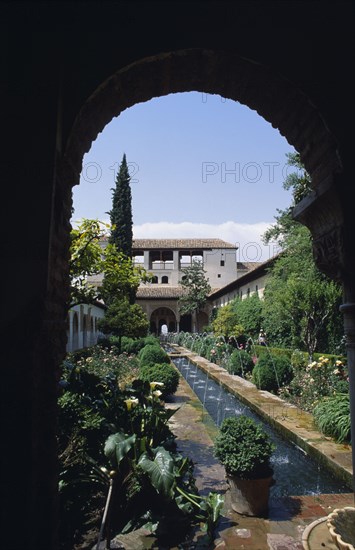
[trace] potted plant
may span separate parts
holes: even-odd
[[[269,489],[273,482],[273,470],[270,464],[270,459],[275,447],[268,435],[259,424],[250,418],[242,416],[228,418],[224,420],[214,443],[214,451],[216,456],[225,467],[226,475],[231,491],[232,509],[238,513],[250,516],[262,516],[267,514],[268,508]]]

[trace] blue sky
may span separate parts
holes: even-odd
[[[133,106],[111,121],[98,137],[84,158],[80,185],[74,188],[73,197],[75,210],[72,223],[84,217],[108,220],[106,212],[110,210],[116,172],[125,152],[131,175],[132,203],[135,238],[189,238],[208,237],[221,238],[239,246],[237,258],[244,261],[264,261],[277,251],[275,245],[263,246],[260,236],[273,223],[277,208],[284,208],[291,203],[290,192],[281,188],[285,177],[292,169],[286,166],[286,153],[294,150],[280,133],[254,111],[238,103],[216,96],[193,92],[173,94]]]

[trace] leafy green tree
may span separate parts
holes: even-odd
[[[142,266],[134,266],[131,258],[118,251],[115,245],[109,243],[103,252],[103,269],[104,277],[100,291],[106,305],[117,299],[127,297],[131,300],[131,296],[135,294],[141,282],[147,282],[151,280],[150,276]]]
[[[110,243],[115,245],[118,251],[123,253],[130,258],[132,255],[133,226],[132,217],[132,198],[130,184],[130,177],[125,154],[124,154],[116,179],[116,184],[113,190],[112,205],[111,211],[109,212],[111,224],[111,234],[109,240]]]
[[[107,233],[109,226],[97,220],[83,219],[76,229],[71,230],[70,259],[69,263],[70,273],[70,306],[82,303],[89,303],[102,298],[107,304],[115,297],[130,296],[131,292],[135,292],[141,282],[149,281],[150,277],[143,267],[133,266],[132,259],[117,251],[115,245],[109,244],[103,250],[100,244],[100,240]],[[91,276],[104,275],[102,286],[98,286],[89,283]]]
[[[211,287],[206,277],[206,273],[201,262],[199,261],[193,261],[190,267],[182,269],[182,276],[180,283],[186,292],[183,296],[179,298],[179,310],[182,315],[189,314],[196,314],[196,329],[199,330],[197,318],[198,311],[199,313],[207,302],[207,298],[211,291]]]
[[[239,324],[239,320],[238,316],[236,312],[233,308],[232,303],[230,303],[218,309],[217,315],[212,324],[213,331],[216,336],[223,336],[227,338],[231,336],[235,336],[237,338],[244,333],[244,327]]]
[[[99,243],[101,238],[105,235],[108,226],[98,220],[83,219],[77,228],[72,229],[70,236],[70,256],[69,265],[70,287],[70,306],[82,303],[90,303],[98,299],[99,295],[97,288],[95,286],[88,284],[88,277],[97,275],[103,272],[104,268],[102,256],[102,250]]]
[[[278,343],[299,347],[307,350],[310,356],[318,349],[318,345],[322,338],[326,344],[325,332],[327,332],[327,324],[337,313],[341,298],[341,289],[335,282],[331,281],[317,269],[313,259],[311,241],[308,229],[300,226],[288,238],[288,247],[275,263],[266,286],[263,313],[264,320],[263,325],[270,339],[274,340]]]
[[[292,211],[295,205],[299,202],[311,191],[311,179],[304,167],[301,161],[299,153],[286,153],[287,160],[286,164],[297,169],[299,171],[288,174],[283,184],[284,189],[288,190],[292,188],[292,202],[290,206],[284,210],[277,209],[276,223],[267,230],[263,236],[263,242],[268,243],[275,240],[282,249],[288,246],[287,239],[294,229],[301,225],[292,218]]]
[[[289,155],[288,164],[299,169],[299,173],[288,175],[283,187],[293,189],[293,205],[285,210],[279,210],[276,219],[276,224],[264,234],[264,241],[268,242],[273,239],[281,246],[282,252],[271,269],[269,278],[265,289],[263,307],[263,326],[268,335],[268,339],[274,344],[306,349],[310,356],[322,346],[324,351],[332,351],[329,347],[331,342],[330,335],[330,328],[341,327],[339,309],[341,294],[340,286],[326,277],[316,266],[313,257],[310,231],[292,218],[292,207],[310,191],[310,178],[302,166],[298,154]],[[338,342],[341,338],[341,333],[338,333]]]
[[[130,304],[126,296],[123,298],[116,298],[109,305],[104,318],[98,321],[98,328],[105,334],[110,334],[118,337],[118,345],[119,353],[121,352],[122,336],[137,338],[146,336],[148,331],[149,323],[146,315],[138,304]]]
[[[236,313],[238,323],[244,327],[245,333],[252,337],[256,337],[260,331],[262,324],[262,302],[256,292],[250,296],[244,299],[236,298],[231,303],[232,311]]]

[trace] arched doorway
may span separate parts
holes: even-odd
[[[151,314],[150,319],[150,324],[151,330],[154,334],[161,335],[162,326],[164,325],[168,328],[169,332],[176,332],[177,328],[177,321],[176,316],[173,310],[167,307],[159,307],[154,310]]]

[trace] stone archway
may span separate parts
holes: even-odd
[[[312,179],[313,195],[299,205],[295,213],[299,220],[310,228],[313,236],[314,255],[321,269],[334,279],[343,280],[346,276],[347,268],[345,264],[346,249],[352,249],[348,238],[345,243],[342,227],[344,223],[343,210],[336,187],[342,169],[341,156],[335,139],[330,132],[319,111],[302,91],[270,68],[241,57],[232,52],[194,48],[165,53],[145,58],[129,65],[113,74],[95,90],[82,107],[76,118],[68,138],[60,169],[66,194],[69,187],[79,183],[83,157],[97,136],[112,119],[134,104],[172,93],[194,91],[216,94],[241,103],[254,110],[277,129],[299,153],[304,164]],[[329,254],[328,249],[336,250],[334,254]]]
[[[175,312],[170,308],[164,306],[162,307],[158,307],[152,311],[149,319],[150,323],[150,327],[154,329],[152,332],[155,332],[155,334],[159,335],[161,331],[161,327],[164,325],[168,326],[169,332],[175,332],[177,327],[177,321]]]
[[[70,187],[78,182],[83,154],[111,118],[134,103],[177,91],[201,90],[236,99],[256,110],[282,132],[301,154],[316,186],[315,194],[299,213],[312,228],[318,260],[326,270],[337,274],[344,282],[346,327],[354,365],[355,341],[354,312],[355,304],[354,245],[354,184],[352,156],[353,50],[351,41],[353,21],[350,2],[326,3],[318,1],[309,3],[252,2],[140,3],[121,3],[103,2],[99,10],[94,3],[53,6],[6,3],[3,30],[6,70],[4,132],[8,147],[2,167],[3,180],[13,183],[7,186],[4,221],[11,230],[3,243],[4,273],[6,332],[12,338],[4,350],[12,355],[3,362],[4,385],[7,389],[3,404],[10,420],[3,423],[3,439],[14,452],[3,455],[4,471],[16,471],[16,476],[9,476],[3,488],[4,547],[12,547],[20,516],[28,548],[40,548],[44,540],[48,549],[57,549],[57,473],[55,429],[58,366],[65,353],[66,335],[66,303],[68,299],[68,255],[71,207]],[[327,124],[339,141],[339,153],[328,130]],[[343,227],[338,203],[340,199],[345,210]],[[125,23],[117,35],[117,17]],[[15,210],[22,224],[12,224]],[[295,84],[286,81],[278,74],[288,74]],[[196,45],[203,45],[206,49],[186,50]],[[15,242],[22,245],[20,255]],[[18,346],[19,333],[23,344]],[[181,51],[169,53],[175,47]]]
[[[66,220],[55,229],[58,233],[69,228],[66,224],[70,217],[70,187],[79,182],[83,156],[90,148],[92,143],[108,122],[127,108],[137,103],[176,92],[197,91],[221,95],[226,98],[240,102],[255,110],[266,120],[279,130],[300,154],[301,158],[312,178],[313,194],[299,205],[296,212],[299,220],[310,228],[313,236],[315,256],[322,270],[338,280],[351,280],[346,260],[350,234],[344,241],[343,227],[344,223],[342,207],[336,187],[342,172],[341,157],[336,143],[317,109],[301,90],[266,66],[255,63],[229,52],[201,49],[188,49],[149,57],[125,67],[107,79],[85,102],[77,116],[58,167],[58,177],[66,208]],[[350,338],[354,327],[354,304],[349,303],[345,313],[349,319],[346,330]],[[66,257],[68,243],[56,239],[54,256]],[[347,296],[351,303],[352,290]]]
[[[336,143],[318,111],[301,91],[269,68],[228,52],[195,48],[166,53],[143,59],[128,66],[109,77],[87,100],[78,114],[68,140],[65,152],[65,159],[71,172],[71,184],[78,184],[84,155],[90,148],[92,143],[108,123],[125,109],[141,102],[172,93],[194,91],[218,94],[246,105],[257,112],[279,130],[301,155],[302,160],[312,177],[313,186],[317,187],[321,181],[341,171],[341,165]]]

